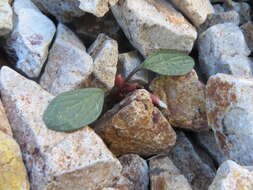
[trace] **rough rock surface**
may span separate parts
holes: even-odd
[[[89,47],[88,52],[91,56],[93,59],[93,70],[86,84],[87,87],[98,87],[102,88],[111,89],[114,85],[115,77],[117,72],[118,52],[118,46],[117,41],[114,40],[103,34],[100,34],[97,38],[97,40]]]
[[[8,1],[9,0],[1,0],[0,3],[0,36],[6,35],[7,34],[12,30],[13,24],[12,18],[13,14],[12,8],[11,7]]]
[[[0,131],[8,135],[12,136],[12,133],[10,125],[8,119],[6,115],[5,110],[2,104],[2,102],[0,99]]]
[[[92,71],[93,65],[93,61],[91,57],[86,53],[86,49],[82,43],[71,30],[64,25],[60,23],[57,28],[57,35],[53,45],[50,51],[48,60],[46,65],[45,70],[40,80],[40,85],[49,92],[54,95],[64,92],[76,89],[83,87],[85,82],[88,78]]]
[[[168,76],[161,76],[153,80],[150,86],[150,88],[153,92],[156,95],[163,101],[168,105],[168,109],[162,110],[166,118],[167,118],[171,125],[178,127],[197,131],[209,129],[208,128],[205,107],[205,86],[198,79],[197,73],[193,70],[185,76],[174,77]]]
[[[207,115],[209,124],[212,128],[221,150],[229,159],[234,160],[239,164],[248,165],[253,165],[253,154],[252,150],[253,144],[253,80],[249,79],[241,78],[229,75],[221,74],[217,74],[209,79],[206,92],[207,94]]]
[[[198,42],[199,50],[199,57],[200,65],[205,74],[209,77],[217,73],[225,73],[250,77],[252,75],[250,66],[251,62],[247,57],[250,53],[250,51],[247,45],[242,32],[239,27],[235,25],[230,23],[224,24],[218,24],[211,27],[200,35]]]
[[[217,174],[212,184],[209,188],[208,190],[252,190],[253,188],[253,172],[248,170],[245,168],[230,160],[228,160],[221,165],[217,172]]]
[[[150,95],[146,90],[137,90],[131,94],[118,104],[116,105],[110,110],[100,119],[95,127],[95,131],[102,137],[108,146],[111,151],[117,155],[121,155],[129,153],[134,153],[145,157],[156,154],[160,153],[165,150],[171,147],[175,144],[176,138],[176,134],[162,114],[153,104],[151,100]]]
[[[149,180],[149,168],[146,161],[139,156],[135,154],[127,154],[129,155],[124,155],[119,158],[119,160],[122,166],[122,170],[121,177],[115,186],[113,187],[120,190],[148,190]]]
[[[116,5],[112,7],[112,11],[115,17],[119,24],[122,28],[127,37],[135,48],[139,50],[144,56],[146,56],[158,49],[171,49],[173,46],[173,49],[182,51],[187,52],[191,51],[195,40],[197,36],[196,29],[183,17],[181,13],[177,12],[171,5],[168,1],[161,0],[157,1],[153,0],[140,0],[136,1],[130,0],[120,0]]]
[[[28,76],[33,78],[38,77],[45,61],[46,61],[48,53],[48,48],[53,38],[55,31],[55,26],[52,21],[42,14],[36,6],[29,0],[15,0],[13,7],[14,7],[15,19],[15,26],[11,34],[8,38],[6,48],[10,56],[13,57],[16,64],[16,67],[22,71]]]
[[[180,172],[173,163],[168,157],[154,157],[156,158],[152,158],[149,162],[150,170],[150,176],[151,190],[192,190],[192,189],[186,178]]]
[[[215,172],[201,156],[197,153],[192,144],[189,140],[184,134],[183,132],[179,132],[178,134],[177,132],[177,142],[168,155],[175,165],[186,178],[191,185],[193,190],[204,190],[208,188],[212,181],[215,176]]]
[[[209,0],[171,0],[171,1],[175,6],[177,8],[183,12],[194,24],[197,27],[203,23],[204,23],[206,19],[208,14],[210,14],[214,13],[214,10]]]
[[[248,46],[253,53],[253,23],[251,22],[250,22],[243,24],[241,27],[241,28],[243,32]]]
[[[43,113],[49,102],[53,99],[52,95],[40,88],[38,84],[23,77],[8,67],[2,67],[0,75],[0,88],[2,96],[2,100],[6,110],[14,135],[21,147],[26,166],[30,174],[31,189],[69,189],[74,190],[85,189],[90,190],[99,189],[112,186],[120,175],[121,169],[120,163],[111,153],[106,147],[102,140],[98,137],[92,129],[85,127],[81,130],[70,133],[65,133],[49,130],[44,124],[42,118]]]

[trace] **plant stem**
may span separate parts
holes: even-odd
[[[141,64],[139,65],[129,74],[125,80],[125,82],[128,82],[132,77],[132,76],[142,69],[142,65]]]

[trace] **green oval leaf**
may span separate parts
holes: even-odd
[[[102,89],[94,88],[87,88],[85,89],[76,90],[63,93],[55,97],[51,102],[44,113],[43,119],[47,127],[50,129],[58,131],[73,131],[88,125],[97,119],[100,115],[102,111],[104,100],[104,92]]]
[[[186,54],[172,50],[161,50],[152,54],[146,59],[142,65],[142,68],[145,69],[150,70],[159,74],[164,75],[175,76],[184,75],[191,71],[193,69],[194,65],[194,61],[191,57]]]

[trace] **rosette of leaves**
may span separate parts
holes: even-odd
[[[55,97],[48,106],[44,113],[43,118],[44,122],[49,129],[57,131],[65,131],[63,132],[73,131],[79,129],[88,125],[95,121],[100,116],[103,109],[104,99],[107,93],[103,89],[95,88],[87,88],[83,89],[75,90],[63,93]],[[175,51],[169,50],[161,50],[152,54],[138,67],[128,76],[126,80],[129,80],[134,74],[140,70],[144,69],[149,70],[161,75],[178,76],[185,75],[193,69],[194,65],[194,60],[189,56],[183,53]]]

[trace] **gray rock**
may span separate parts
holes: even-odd
[[[224,7],[222,5],[218,4],[214,4],[213,7],[215,11],[215,13],[218,13],[225,12]],[[220,0],[223,1],[225,0]]]
[[[13,7],[15,15],[15,23],[13,31],[7,40],[6,49],[10,56],[15,59],[16,64],[16,68],[21,70],[28,76],[34,78],[38,77],[40,73],[44,63],[46,61],[48,53],[48,49],[51,42],[55,33],[55,26],[51,20],[41,13],[37,7],[29,0],[15,0]]]
[[[93,61],[91,57],[86,53],[86,49],[80,40],[76,36],[72,31],[62,24],[59,24],[57,28],[57,35],[53,45],[50,51],[48,60],[46,65],[45,70],[40,80],[40,85],[49,92],[54,95],[60,94],[60,93],[76,89],[82,88],[85,82],[91,74],[93,66]]]
[[[172,7],[170,3],[164,0],[154,1],[156,0],[140,0],[136,1],[130,0],[120,0],[116,5],[112,7],[112,11],[116,19],[123,30],[125,34],[134,47],[139,50],[142,55],[146,56],[158,49],[172,49],[186,52],[190,52],[197,37],[196,29],[184,18],[182,14],[177,11]]]
[[[250,48],[251,51],[253,51],[253,24],[252,22],[248,22],[244,24],[241,26],[241,28],[243,32],[247,43],[249,48]]]
[[[247,45],[243,34],[239,27],[231,23],[227,23],[225,24],[218,24],[211,27],[200,35],[198,40],[199,56],[200,66],[204,73],[209,77],[214,74],[222,72],[230,74],[245,76],[252,76],[251,69],[251,63],[247,56],[251,53]]]
[[[13,24],[12,18],[13,16],[13,12],[11,7],[8,1],[9,0],[1,0],[0,3],[0,36],[6,35],[7,34],[12,30]]]

